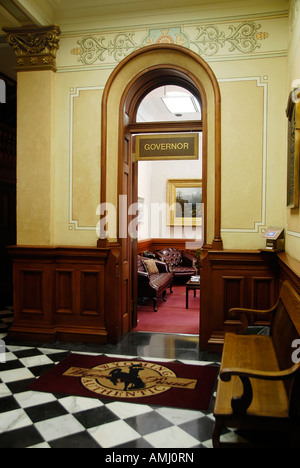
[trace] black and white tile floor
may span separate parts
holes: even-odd
[[[192,411],[173,408],[115,402],[56,394],[28,391],[27,388],[30,383],[72,352],[78,352],[90,354],[105,354],[117,357],[146,357],[159,360],[177,360],[202,364],[219,363],[219,356],[199,352],[198,348],[197,337],[159,334],[131,333],[117,346],[109,345],[104,347],[62,343],[48,344],[17,343],[10,340],[7,335],[7,329],[12,321],[12,312],[8,310],[0,311],[0,342],[5,348],[5,359],[0,353],[0,448],[98,448],[118,450],[123,448],[132,449],[144,448],[157,449],[183,449],[212,448],[211,436],[214,423],[213,410],[213,397],[208,411]],[[224,433],[223,440],[238,440],[237,433],[228,430]]]

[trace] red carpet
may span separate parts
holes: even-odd
[[[186,310],[186,286],[176,285],[173,288],[173,294],[170,294],[169,289],[167,293],[167,301],[163,302],[161,298],[158,302],[158,312],[153,312],[153,304],[151,300],[145,305],[139,307],[138,312],[138,325],[133,331],[155,332],[181,334],[199,334],[200,310],[200,291],[196,290],[196,298],[194,298],[194,292],[189,290],[189,308]]]
[[[177,362],[153,362],[142,359],[116,358],[105,356],[95,356],[72,354],[28,386],[30,390],[102,399],[106,400],[158,405],[198,410],[207,410],[210,402],[218,371],[218,366],[189,365]]]

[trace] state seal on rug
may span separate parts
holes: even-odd
[[[29,384],[28,389],[36,391],[44,391],[56,394],[62,394],[106,400],[174,407],[188,409],[205,410],[209,407],[218,372],[220,366],[184,363],[177,361],[152,361],[138,357],[134,358],[126,356],[120,357],[105,355],[94,355],[70,353],[70,355],[54,366],[37,379]]]
[[[74,367],[69,368],[63,375],[69,377],[80,378],[83,386],[89,390],[98,394],[112,397],[125,398],[140,398],[147,397],[162,393],[175,387],[194,390],[197,384],[197,379],[178,378],[174,371],[162,365],[143,361],[139,362],[135,361],[116,361],[96,366],[91,369]]]

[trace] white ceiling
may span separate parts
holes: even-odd
[[[100,24],[104,24],[108,21],[117,18],[127,17],[127,21],[135,17],[143,18],[144,20],[153,14],[157,17],[157,13],[164,14],[164,21],[170,13],[170,10],[177,13],[191,11],[196,8],[201,8],[203,12],[211,10],[217,10],[221,14],[228,10],[232,13],[235,8],[251,8],[251,11],[258,12],[262,10],[266,12],[287,10],[289,5],[289,0],[252,0],[248,1],[244,0],[150,0],[0,0],[0,30],[4,27],[16,27],[33,23],[41,26],[45,26],[51,24],[59,24],[62,29],[70,29],[71,25],[91,22],[92,19]]]

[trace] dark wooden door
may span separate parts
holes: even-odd
[[[0,307],[13,305],[12,292],[13,288],[12,267],[12,262],[8,254],[7,246],[16,244],[16,83],[5,76],[0,74],[0,78],[5,82],[6,88],[6,103],[0,103]]]
[[[133,161],[132,168],[132,194],[133,210],[131,215],[135,217],[135,221],[133,225],[134,232],[131,233],[132,237],[132,250],[131,254],[132,258],[132,326],[136,328],[138,321],[138,313],[137,309],[138,299],[138,289],[137,266],[138,238],[137,226],[138,208],[138,163]],[[131,143],[134,144],[134,141]]]
[[[128,116],[124,112],[124,126],[123,149],[123,162],[121,165],[121,170],[119,176],[120,180],[119,205],[119,236],[122,249],[121,260],[121,318],[122,336],[124,336],[131,330],[132,324],[132,240],[129,234],[128,230],[131,220],[130,210],[132,202],[132,172],[131,168],[132,164],[132,143],[131,135],[126,131],[128,123]]]

